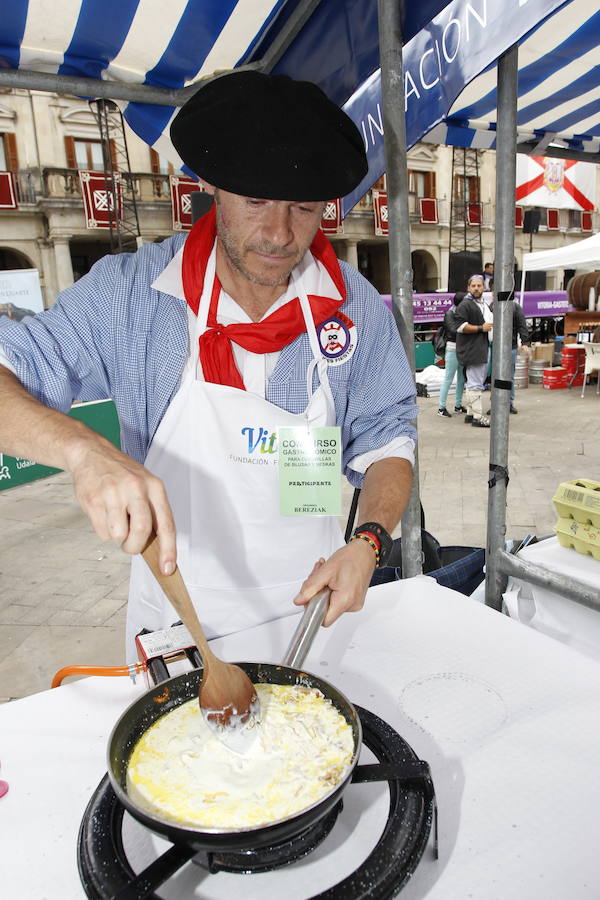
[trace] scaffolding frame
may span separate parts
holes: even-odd
[[[451,197],[449,231],[449,259],[451,260],[454,253],[466,252],[471,253],[476,253],[482,263],[481,270],[483,270],[481,228],[482,210],[479,168],[479,151],[475,148],[468,148],[452,147]],[[478,205],[478,214],[477,221],[474,225],[469,222],[469,213],[471,205]],[[468,188],[472,177],[477,187],[477,195],[475,200],[470,196]],[[462,195],[458,188],[459,184],[457,176],[462,178]]]
[[[109,233],[111,253],[131,252],[137,249],[141,240],[141,234],[135,194],[135,187],[132,176],[124,122],[121,110],[113,101],[101,97],[89,101],[90,108],[97,122],[101,141],[105,182],[108,204]]]

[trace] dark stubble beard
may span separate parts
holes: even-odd
[[[233,267],[252,283],[262,286],[271,287],[286,284],[293,269],[304,256],[304,252],[290,255],[281,252],[281,248],[266,242],[261,242],[246,248],[256,252],[289,259],[289,268],[281,274],[270,276],[257,274],[249,270],[244,264],[242,252],[235,242],[223,220],[217,196],[215,192],[217,228],[218,237],[229,260]]]

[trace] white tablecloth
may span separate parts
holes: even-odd
[[[599,897],[598,838],[600,831],[600,777],[598,763],[600,739],[600,665],[567,647],[422,576],[370,590],[367,609],[321,631],[305,666],[340,687],[349,698],[389,721],[431,766],[439,805],[440,859],[434,862],[429,848],[402,896],[408,900],[427,897],[433,900],[507,900],[573,900]],[[10,783],[10,793],[0,801],[0,879],[2,897],[24,900],[69,900],[83,896],[76,868],[76,837],[82,813],[105,768],[107,736],[120,713],[144,688],[125,679],[89,678],[0,707],[0,775]],[[214,876],[215,893],[207,893],[207,881],[179,896],[297,900],[316,893],[314,864],[309,856],[301,865],[302,878],[294,866],[264,875],[241,876],[222,874]],[[214,642],[215,649],[228,659],[279,661],[296,624],[295,616]],[[343,841],[346,855],[360,856],[359,839],[351,828]],[[329,862],[337,875],[338,855]]]
[[[539,631],[568,645],[600,662],[600,612],[590,609],[555,591],[535,585],[516,577],[510,577],[504,597],[505,604],[511,617]],[[595,588],[600,600],[600,561],[569,548],[562,547],[556,537],[552,537],[526,547],[518,553],[518,557],[551,572],[575,579]]]

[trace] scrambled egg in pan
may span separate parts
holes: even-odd
[[[256,688],[261,706],[261,722],[253,725],[244,753],[229,749],[206,725],[196,697],[162,717],[149,728],[134,748],[127,770],[127,792],[137,805],[152,814],[180,825],[201,828],[236,829],[265,825],[298,813],[323,797],[343,779],[353,758],[354,744],[351,727],[331,702],[316,689],[297,686],[258,684]]]

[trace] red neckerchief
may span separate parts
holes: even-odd
[[[307,330],[299,298],[294,298],[259,323],[219,325],[217,321],[217,308],[221,287],[219,279],[215,276],[211,297],[206,330],[199,340],[200,360],[205,381],[246,390],[234,360],[231,341],[254,353],[266,353],[279,351]],[[216,214],[214,203],[212,209],[195,223],[184,244],[182,267],[183,290],[188,304],[197,317],[207,264],[214,245],[216,234]],[[340,299],[307,295],[316,327],[336,312],[346,299],[346,288],[336,255],[324,234],[319,229],[310,247],[310,252],[324,266],[341,295]]]

